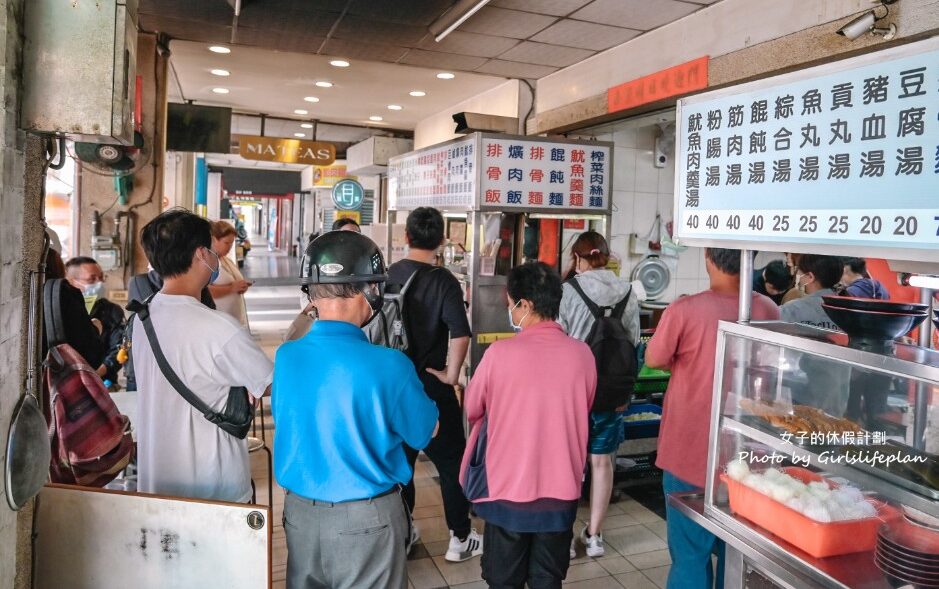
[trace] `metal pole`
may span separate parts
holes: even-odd
[[[742,323],[749,323],[751,316],[752,288],[753,288],[753,267],[754,251],[745,249],[741,251],[739,304],[738,321]]]
[[[925,450],[925,431],[927,424],[929,401],[929,387],[924,381],[920,381],[916,384],[913,441],[913,447],[919,450]],[[921,347],[927,348],[931,347],[931,318],[933,313],[934,293],[931,289],[922,288],[920,292],[920,302],[929,306],[927,319],[920,325],[918,343]]]

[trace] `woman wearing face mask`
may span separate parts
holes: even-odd
[[[507,303],[510,322],[520,332],[515,337],[493,343],[485,353],[465,392],[464,406],[471,430],[464,455],[460,479],[468,499],[474,503],[476,514],[486,522],[481,566],[483,579],[492,587],[560,587],[569,567],[569,550],[586,455],[589,410],[596,390],[596,363],[588,346],[566,335],[555,321],[561,303],[562,289],[559,274],[544,263],[536,262],[514,267],[507,278]],[[485,481],[485,491],[478,485]]]
[[[225,312],[233,316],[243,325],[247,325],[247,320],[243,295],[252,284],[245,280],[235,263],[230,260],[228,256],[238,232],[232,224],[222,221],[212,222],[212,248],[217,254],[220,261],[217,279],[209,285],[209,289],[215,302],[217,310]]]
[[[625,299],[626,305],[621,319],[627,335],[635,346],[639,340],[639,301],[628,280],[619,278],[615,273],[605,268],[611,255],[605,237],[594,231],[588,231],[581,234],[572,246],[571,260],[575,276],[564,284],[558,322],[571,337],[582,341],[586,340],[595,322],[594,316],[581,295],[573,285],[574,280],[586,297],[599,307],[615,307]],[[590,519],[581,530],[579,538],[586,548],[586,554],[591,557],[604,556],[602,526],[608,507],[613,485],[613,465],[616,451],[623,440],[624,432],[622,415],[625,408],[612,411],[592,411],[590,415],[590,435],[588,445],[591,472]],[[572,542],[571,557],[575,557],[575,548]]]

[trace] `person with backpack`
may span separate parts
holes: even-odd
[[[231,315],[208,308],[199,301],[202,292],[218,275],[220,262],[212,246],[210,221],[182,209],[172,209],[159,214],[142,229],[141,239],[147,258],[164,283],[161,290],[143,302],[128,306],[136,315],[133,321],[134,340],[131,348],[139,397],[136,429],[138,445],[138,488],[140,492],[245,503],[252,495],[245,425],[250,425],[254,402],[268,392],[273,378],[273,364],[248,333]]]
[[[105,382],[113,384],[117,383],[118,373],[123,366],[118,356],[123,342],[126,322],[123,308],[106,298],[105,275],[101,267],[94,258],[79,256],[70,259],[65,265],[67,280],[73,287],[82,291],[89,316],[101,326],[101,341],[107,351],[101,365],[97,367],[97,373]]]
[[[590,495],[590,519],[585,524],[578,537],[590,557],[604,556],[602,529],[612,491],[615,453],[624,438],[623,414],[630,398],[638,368],[636,349],[640,335],[638,298],[633,292],[629,281],[606,269],[611,254],[606,239],[596,231],[585,231],[574,241],[571,251],[571,263],[576,276],[565,282],[558,321],[567,334],[589,345],[595,356],[598,375],[596,396],[590,415],[590,431],[588,450],[591,476]],[[576,542],[571,543],[570,553],[574,559]]]
[[[481,559],[482,577],[492,587],[560,588],[570,563],[569,551],[587,452],[588,416],[597,386],[595,359],[587,345],[565,334],[556,320],[563,295],[559,273],[542,262],[531,262],[512,269],[507,277],[506,302],[510,322],[517,336],[493,343],[486,351],[467,387],[465,398],[466,415],[472,431],[461,471],[463,488],[473,502],[476,514],[486,522],[484,533],[486,550]]]
[[[436,404],[440,414],[440,434],[423,450],[438,471],[446,521],[451,535],[445,559],[451,562],[460,562],[481,554],[483,549],[482,538],[471,526],[468,502],[459,483],[459,470],[466,443],[463,425],[463,413],[455,393],[469,345],[470,330],[463,293],[458,280],[447,270],[435,267],[436,252],[444,243],[445,221],[439,210],[421,206],[407,216],[405,233],[409,250],[406,258],[391,265],[388,270],[388,291],[402,290],[406,284],[408,291],[401,302],[403,316],[399,320],[409,342],[407,353],[414,365],[427,394]],[[415,485],[410,480],[403,495],[410,511],[415,508]],[[412,468],[418,456],[417,449],[408,449]],[[411,546],[417,540],[419,532],[416,527],[412,531]]]
[[[697,294],[679,298],[667,307],[646,350],[645,366],[672,371],[664,401],[656,464],[663,472],[663,494],[691,491],[703,492],[706,480],[718,322],[738,320],[741,254],[739,250],[707,248],[705,252],[705,264],[710,280],[710,289]],[[668,547],[672,563],[666,587],[672,589],[723,587],[723,542],[666,502]],[[767,296],[751,292],[751,317],[753,321],[779,319],[780,309]],[[714,551],[718,554],[716,575],[711,561]]]
[[[413,474],[403,445],[422,449],[433,439],[439,411],[426,394],[410,360],[400,351],[370,344],[361,328],[382,309],[385,265],[378,247],[364,235],[348,231],[334,231],[310,243],[301,264],[301,288],[317,310],[318,318],[304,337],[283,344],[276,353],[272,408],[276,424],[274,443],[274,472],[278,483],[287,491],[283,514],[288,552],[287,589],[382,587],[400,589],[407,587],[406,542],[409,535],[409,517],[399,492]]]

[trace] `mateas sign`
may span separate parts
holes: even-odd
[[[324,166],[332,164],[335,160],[335,146],[331,143],[281,138],[253,136],[240,136],[239,141],[239,153],[244,159]]]

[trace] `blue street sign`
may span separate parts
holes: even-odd
[[[348,179],[344,179],[335,184],[332,190],[332,199],[337,208],[343,210],[358,210],[361,206],[364,200],[365,192],[361,184],[354,180]]]

